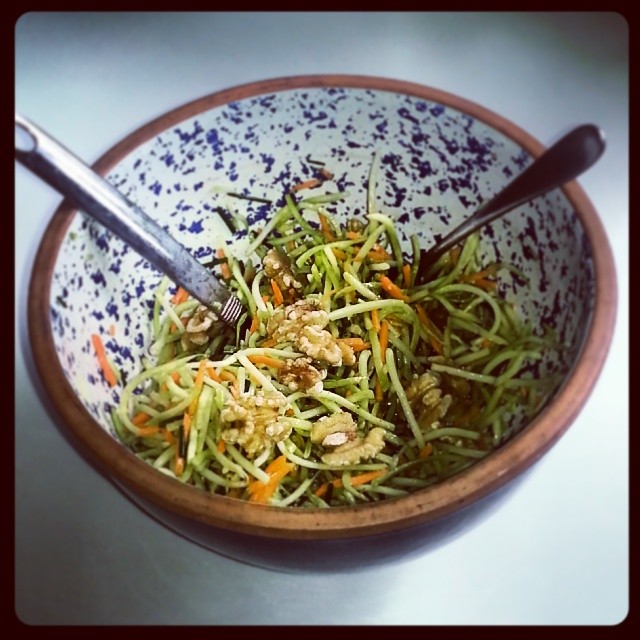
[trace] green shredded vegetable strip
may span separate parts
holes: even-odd
[[[499,292],[514,274],[523,282],[524,274],[504,263],[492,265],[490,287],[472,276],[484,270],[477,233],[438,260],[425,284],[415,286],[421,248],[417,235],[405,239],[377,193],[378,157],[373,156],[363,215],[351,218],[348,211],[357,208],[346,192],[327,193],[301,199],[289,192],[258,233],[250,231],[246,253],[226,249],[226,264],[232,276],[226,283],[247,308],[237,329],[229,329],[191,297],[175,305],[170,294],[176,288],[164,277],[154,294],[150,320],[150,358],[142,360],[142,370],[123,387],[119,405],[110,411],[115,433],[143,461],[168,475],[215,494],[284,507],[326,508],[386,500],[434,485],[480,461],[515,434],[528,417],[539,411],[557,382],[547,354],[559,348],[554,333],[541,327],[535,333]],[[334,423],[340,426],[319,437],[320,426]],[[268,251],[277,266],[264,267]]]

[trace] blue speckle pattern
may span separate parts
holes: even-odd
[[[369,169],[375,154],[378,159],[377,208],[395,219],[408,253],[410,235],[416,232],[427,247],[495,193],[530,162],[530,156],[506,136],[466,114],[422,98],[365,89],[314,88],[285,91],[238,101],[203,112],[170,128],[130,153],[109,174],[107,179],[146,211],[205,263],[219,246],[241,258],[247,245],[246,231],[233,235],[225,219],[237,214],[257,229],[283,200],[284,193],[297,183],[313,176],[322,162],[334,177],[323,184],[323,190],[348,190],[348,199],[328,208],[341,221],[365,211]],[[57,258],[51,292],[50,311],[56,349],[64,372],[84,406],[106,431],[114,434],[109,413],[119,398],[120,385],[110,389],[99,371],[90,334],[101,335],[108,355],[126,381],[138,372],[150,342],[149,327],[154,291],[163,276],[118,239],[80,212],[71,224]],[[580,223],[563,191],[558,190],[512,212],[482,231],[485,258],[513,264],[528,280],[505,274],[502,292],[532,326],[552,328],[568,348],[538,365],[540,372],[569,370],[579,351],[594,300],[594,272],[589,246]],[[265,199],[273,203],[239,199],[230,193]]]

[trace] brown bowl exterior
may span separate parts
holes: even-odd
[[[60,245],[77,210],[64,201],[51,220],[35,258],[29,292],[28,327],[36,369],[59,417],[101,470],[116,481],[138,504],[164,524],[199,544],[235,558],[274,568],[321,568],[328,555],[351,557],[358,566],[381,559],[396,558],[433,545],[460,530],[508,493],[506,485],[511,485],[552,447],[576,418],[590,394],[605,361],[614,328],[616,305],[616,278],[610,245],[595,209],[575,180],[562,189],[576,212],[592,249],[596,285],[593,311],[580,356],[556,397],[523,432],[490,456],[464,472],[440,484],[403,497],[374,504],[324,510],[269,507],[213,495],[182,484],[164,476],[140,460],[103,430],[85,409],[64,376],[50,329],[50,285]],[[283,77],[244,85],[201,98],[176,109],[138,129],[106,153],[93,167],[104,175],[135,148],[184,119],[226,103],[262,94],[300,88],[339,86],[397,92],[434,101],[471,115],[508,137],[533,156],[539,156],[544,147],[516,125],[470,101],[430,87],[390,79],[341,75]]]

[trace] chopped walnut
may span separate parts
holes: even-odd
[[[442,380],[442,386],[461,398],[468,396],[470,392],[470,387],[469,382],[465,379],[450,375],[443,375]]]
[[[284,395],[279,392],[266,392],[262,395],[243,395],[237,400],[232,400],[220,411],[220,418],[223,428],[220,435],[224,441],[231,444],[237,444],[245,450],[249,457],[253,457],[273,443],[283,440],[291,434],[291,426],[281,421],[287,406],[287,401]]]
[[[327,314],[322,307],[318,299],[308,298],[284,307],[278,307],[269,320],[267,326],[267,333],[278,340],[294,342],[296,339],[301,326],[315,324],[324,327],[328,321]]]
[[[268,278],[275,280],[283,293],[287,295],[287,298],[291,299],[295,298],[296,292],[302,290],[302,285],[296,278],[291,268],[291,264],[289,258],[277,249],[270,249],[263,259],[263,263],[265,274]]]
[[[356,218],[352,218],[347,221],[346,227],[347,231],[350,231],[360,233],[364,230],[366,225],[360,220]]]
[[[279,381],[293,391],[299,390],[319,392],[322,391],[322,381],[326,376],[327,371],[325,369],[319,370],[313,366],[311,358],[307,357],[302,357],[294,359],[287,360],[282,368],[278,371],[277,376]]]
[[[409,401],[411,402],[423,396],[430,389],[439,387],[441,380],[439,374],[432,371],[428,371],[413,380],[409,387],[406,390],[406,395]]]
[[[426,372],[412,382],[406,392],[407,397],[410,402],[415,413],[418,423],[423,430],[430,428],[437,428],[441,419],[445,416],[452,402],[452,398],[450,394],[443,395],[440,388],[441,378],[436,372]]]
[[[328,314],[322,307],[320,301],[313,298],[309,298],[284,307],[277,308],[267,324],[267,333],[278,341],[284,341],[293,343],[294,347],[316,360],[339,366],[343,363],[343,352],[340,345],[330,333],[322,328],[328,324]]]
[[[356,435],[357,426],[350,413],[343,411],[338,411],[330,415],[320,418],[313,425],[310,433],[311,441],[316,444],[321,443],[323,447],[331,447],[332,450],[324,454],[321,459],[326,464],[334,466],[340,466],[352,464],[356,464],[362,460],[373,457],[384,448],[384,430],[378,427],[372,428],[364,438]]]
[[[189,319],[186,325],[185,330],[181,338],[181,344],[186,351],[192,348],[198,348],[206,344],[212,337],[212,332],[219,317],[206,306],[200,305],[195,310],[193,314]]]
[[[351,414],[340,410],[330,415],[319,418],[312,426],[310,436],[312,442],[325,444],[325,439],[335,433],[351,434],[355,437],[356,430],[357,426]]]
[[[302,327],[300,331],[296,345],[298,349],[315,359],[339,366],[343,363],[343,353],[340,345],[329,332],[314,325]]]
[[[368,432],[364,438],[358,437],[338,446],[332,451],[324,454],[321,459],[323,463],[333,466],[343,466],[357,464],[363,460],[375,457],[383,448],[385,444],[384,439],[385,430],[379,427],[375,427]]]

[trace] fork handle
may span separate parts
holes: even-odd
[[[80,209],[90,215],[133,248],[138,253],[206,306],[216,311],[227,303],[231,294],[215,277],[210,271],[195,259],[189,251],[136,205],[86,164],[37,126],[17,113],[15,117],[16,135],[15,157],[35,174],[46,182]]]
[[[429,249],[421,252],[417,280],[424,281],[429,270],[441,255],[463,240],[467,236],[498,217],[507,213],[516,207],[564,184],[575,178],[595,163],[605,149],[604,132],[594,124],[584,124],[573,129],[550,147],[502,190],[491,199],[483,204],[476,212]]]

